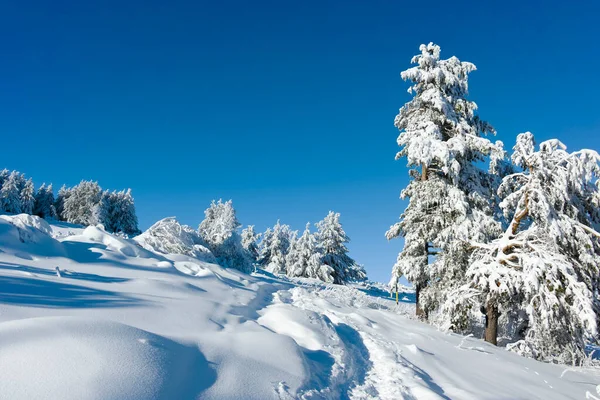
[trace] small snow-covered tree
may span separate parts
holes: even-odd
[[[259,258],[259,252],[258,241],[261,235],[254,231],[254,225],[249,225],[242,231],[241,238],[243,247],[248,253],[253,262],[257,262]]]
[[[350,240],[339,222],[340,214],[330,211],[324,219],[316,224],[318,230],[315,235],[318,250],[322,254],[321,263],[325,264],[332,268],[332,276],[335,283],[340,284],[350,281],[358,281],[366,279],[366,274],[363,267],[357,264],[348,254],[349,251],[346,245]]]
[[[31,178],[24,182],[20,192],[21,202],[21,212],[32,215],[35,201],[35,191],[33,182]]]
[[[322,257],[317,246],[317,242],[314,236],[310,231],[310,223],[308,223],[302,236],[293,242],[286,258],[287,272],[287,276],[292,277],[301,277],[318,279],[325,282],[333,282],[334,278],[333,274],[334,272],[333,268],[321,261]]]
[[[86,225],[95,225],[102,222],[98,220],[103,211],[98,208],[103,196],[103,191],[97,182],[89,181],[82,181],[70,190],[68,197],[64,201],[64,205],[63,216],[66,221],[72,223]]]
[[[205,218],[199,226],[198,232],[220,263],[228,267],[234,268],[249,273],[252,269],[252,261],[247,251],[243,248],[238,230],[241,226],[237,218],[236,213],[231,200],[224,202],[220,200],[217,202],[213,201],[210,206],[205,212]]]
[[[64,214],[64,206],[65,202],[71,194],[72,190],[71,188],[67,188],[65,184],[59,189],[54,205],[59,221],[66,221],[66,217]]]
[[[0,193],[0,198],[3,211],[16,214],[23,212],[22,209],[21,190],[24,183],[24,177],[18,172],[13,170],[3,183]]]
[[[54,204],[55,201],[53,191],[52,184],[48,185],[47,187],[45,183],[37,190],[35,197],[34,205],[33,214],[45,219],[56,219],[57,215]]]
[[[296,232],[291,230],[289,225],[281,224],[279,220],[271,230],[267,230],[263,237],[260,262],[261,266],[266,270],[275,274],[286,274],[286,257],[289,251],[291,243],[295,238]]]
[[[1,188],[8,178],[10,174],[10,171],[6,168],[1,171],[0,172],[0,190]]]
[[[130,235],[134,235],[139,233],[138,225],[138,221],[135,209],[134,200],[131,194],[131,189],[128,189],[118,192],[113,191],[112,193],[106,192],[106,210],[102,222],[104,224],[107,231],[116,233],[121,232]]]
[[[473,64],[459,61],[455,56],[445,60],[440,59],[440,47],[432,43],[420,46],[421,54],[413,57],[412,62],[419,65],[402,72],[401,77],[412,84],[408,91],[415,96],[401,108],[395,120],[395,126],[401,131],[396,143],[401,147],[395,159],[405,158],[409,167],[410,183],[400,196],[410,202],[401,217],[401,221],[392,226],[385,235],[388,239],[404,237],[404,246],[392,271],[393,281],[404,275],[412,282],[416,289],[417,304],[416,312],[419,317],[426,318],[428,309],[432,309],[456,282],[462,279],[470,251],[469,247],[462,244],[460,238],[480,237],[495,233],[499,228],[493,217],[493,205],[490,199],[493,188],[492,181],[478,165],[494,152],[501,152],[501,142],[493,144],[481,135],[494,132],[492,127],[476,115],[477,105],[468,99],[468,74],[476,69]],[[423,305],[421,293],[430,287],[425,299],[427,304]]]
[[[469,281],[459,289],[447,307],[452,308],[458,303],[483,304],[488,318],[485,339],[495,345],[500,311],[510,319],[521,319],[520,329],[512,335],[517,341],[509,346],[510,350],[542,360],[578,364],[585,358],[586,343],[598,341],[600,304],[598,298],[600,275],[600,234],[594,228],[600,221],[598,210],[600,191],[597,186],[600,175],[600,157],[595,151],[585,150],[569,153],[559,140],[544,141],[535,152],[533,135],[529,132],[518,136],[512,157],[513,161],[522,171],[506,176],[498,190],[503,200],[500,205],[509,223],[505,232],[496,240],[490,243],[471,243],[475,248],[467,274]],[[468,321],[468,317],[463,315],[461,321]]]

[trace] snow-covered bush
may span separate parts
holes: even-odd
[[[173,217],[169,217],[161,220],[152,225],[149,229],[133,239],[147,250],[165,254],[183,254],[209,262],[214,262],[215,258],[210,251],[204,244],[198,233],[192,228],[186,225],[182,225]]]

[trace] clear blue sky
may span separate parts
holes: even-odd
[[[549,1],[535,5],[528,2],[277,1],[101,1],[0,2],[0,128],[3,140],[0,166],[23,171],[37,182],[74,185],[82,179],[95,179],[106,189],[132,188],[142,230],[162,217],[176,216],[183,222],[197,227],[211,198],[232,198],[242,224],[255,224],[261,231],[279,219],[302,231],[306,221],[317,222],[331,209],[342,213],[342,221],[351,238],[351,256],[365,265],[371,277],[386,282],[402,241],[386,242],[383,232],[398,219],[404,204],[397,198],[408,177],[404,161],[395,161],[397,131],[392,124],[397,111],[409,98],[399,73],[410,66],[409,62],[421,43],[433,41],[441,46],[444,59],[453,55],[476,64],[479,70],[471,75],[471,98],[479,104],[481,116],[493,124],[509,148],[516,134],[530,129],[540,139],[558,137],[573,149],[584,146],[600,150],[600,58],[598,49],[600,5],[593,1],[571,3]]]

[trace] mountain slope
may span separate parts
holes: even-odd
[[[595,397],[600,378],[598,370],[549,365],[523,358],[476,339],[447,334],[407,317],[413,313],[412,293],[403,294],[399,305],[380,292],[303,280],[291,281],[266,274],[247,275],[187,256],[158,254],[140,247],[133,241],[116,237],[94,227],[84,228],[63,224],[49,225],[35,217],[1,216],[0,221],[0,371],[0,399],[58,398],[67,399],[199,398],[290,399],[298,398],[411,399],[580,399]]]

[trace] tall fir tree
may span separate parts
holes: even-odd
[[[468,74],[476,69],[473,64],[459,61],[455,56],[445,60],[440,59],[440,47],[431,43],[420,47],[421,53],[410,60],[417,65],[401,73],[401,78],[412,83],[408,91],[415,97],[401,108],[395,120],[395,126],[401,131],[397,141],[401,148],[395,159],[405,158],[410,169],[410,182],[400,196],[410,201],[398,223],[391,226],[385,236],[389,239],[404,237],[405,242],[392,271],[393,282],[403,275],[415,286],[417,299],[416,312],[419,317],[426,318],[429,310],[438,306],[453,286],[463,278],[471,249],[464,242],[470,238],[484,239],[497,233],[501,229],[493,217],[493,203],[489,200],[493,189],[493,180],[479,166],[491,153],[501,151],[501,142],[493,144],[481,135],[495,132],[491,126],[476,115],[477,105],[468,99]]]

